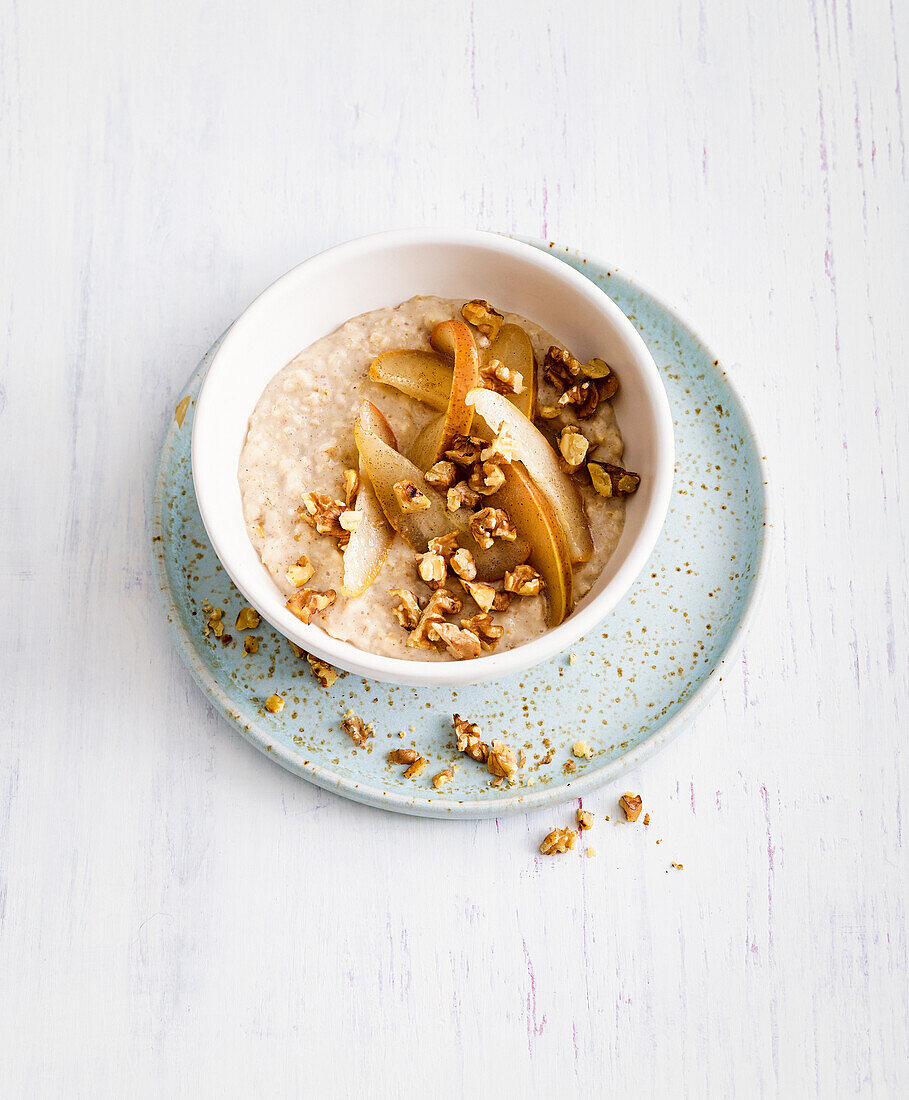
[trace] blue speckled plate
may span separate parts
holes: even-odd
[[[726,663],[737,656],[766,564],[768,516],[764,465],[748,416],[716,357],[666,305],[622,275],[574,252],[536,241],[603,287],[639,330],[662,373],[674,415],[676,439],[676,479],[666,524],[651,560],[626,597],[597,630],[587,635],[567,654],[495,684],[429,690],[381,684],[343,673],[327,691],[315,680],[308,665],[267,623],[244,635],[233,627],[243,600],[222,569],[202,526],[192,487],[190,445],[195,398],[217,344],[205,356],[188,383],[162,447],[153,500],[152,534],[162,598],[179,648],[199,686],[245,738],[284,767],[325,788],[368,805],[424,816],[473,818],[490,817],[566,801],[611,780],[656,752],[689,723],[722,680]],[[487,770],[454,750],[451,721],[453,710],[481,724],[487,739],[499,736],[527,755],[519,784],[495,786]],[[407,780],[402,767],[387,763],[388,750],[403,746],[418,748],[429,762],[420,776]],[[338,726],[349,708],[374,725],[376,736],[358,750]],[[204,634],[204,601],[223,609],[229,643]],[[453,762],[458,765],[450,785],[435,791],[431,777]],[[279,716],[266,712],[263,701],[275,691],[287,702]],[[570,747],[581,737],[594,752],[590,760],[573,758]],[[250,633],[260,638],[258,654],[246,655],[242,639]]]

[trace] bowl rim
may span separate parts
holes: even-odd
[[[653,551],[669,510],[674,472],[674,435],[671,409],[659,372],[642,337],[607,292],[549,251],[527,241],[484,230],[413,228],[388,230],[360,237],[325,249],[287,270],[257,295],[225,333],[206,374],[196,403],[191,447],[193,483],[203,524],[218,557],[234,584],[276,630],[316,656],[350,672],[379,681],[416,686],[462,686],[501,678],[530,668],[558,654],[600,623],[628,592]],[[599,309],[627,341],[635,356],[646,397],[657,424],[654,441],[656,457],[651,475],[653,495],[643,523],[621,566],[605,588],[563,623],[512,649],[462,662],[421,662],[371,653],[332,636],[315,624],[305,625],[287,613],[281,617],[265,612],[258,586],[246,578],[219,537],[219,520],[207,496],[205,464],[200,455],[210,420],[214,424],[218,411],[209,407],[205,396],[225,346],[229,348],[232,336],[258,322],[258,314],[267,298],[276,294],[279,286],[305,268],[309,277],[317,275],[319,267],[351,259],[369,250],[408,247],[414,245],[474,245],[516,258],[569,285]]]

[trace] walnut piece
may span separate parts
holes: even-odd
[[[442,639],[432,631],[436,625],[443,622],[445,614],[458,614],[463,604],[445,588],[439,588],[434,591],[422,612],[406,643],[407,647],[435,648]]]
[[[393,485],[393,491],[404,514],[411,514],[427,510],[432,505],[427,495],[421,491],[413,481],[404,480]]]
[[[462,585],[467,592],[483,613],[494,609],[495,599],[498,594],[493,586],[485,582],[474,582],[461,578]]]
[[[256,636],[247,636],[244,641],[244,652],[247,654],[253,655],[258,653],[260,639]]]
[[[523,596],[534,596],[539,595],[544,585],[542,577],[533,567],[525,563],[517,566],[513,571],[504,573],[504,587],[505,591]]]
[[[434,776],[432,780],[433,787],[438,790],[451,782],[454,777],[454,770],[453,766],[449,766]]]
[[[510,463],[518,457],[518,445],[504,427],[481,452],[480,457],[481,462]]]
[[[236,621],[236,629],[242,630],[253,629],[257,628],[260,624],[260,617],[257,611],[253,608],[249,606],[241,608]]]
[[[348,711],[347,715],[341,723],[341,727],[350,737],[358,747],[364,747],[368,739],[374,736],[374,731],[372,725],[364,722],[359,716],[355,715],[352,711]]]
[[[563,428],[560,434],[558,442],[559,450],[566,463],[573,469],[579,468],[585,460],[589,446],[589,442],[576,426],[568,425]]]
[[[471,533],[482,548],[489,549],[493,544],[494,539],[498,538],[507,541],[514,541],[517,536],[516,530],[503,510],[497,508],[487,507],[474,514],[469,521],[469,526]]]
[[[574,756],[580,759],[591,759],[593,756],[593,751],[585,741],[580,740],[575,742],[572,748],[572,752]]]
[[[452,447],[445,451],[445,458],[464,468],[472,467],[479,457],[485,445],[482,439],[457,435],[452,442]]]
[[[356,531],[363,514],[361,511],[346,509],[339,517],[338,521],[343,530],[350,534]]]
[[[271,694],[265,701],[265,706],[268,711],[272,713],[278,713],[283,710],[285,703],[284,699],[281,695],[275,694]]]
[[[540,844],[540,852],[545,855],[560,854],[575,848],[577,840],[577,834],[573,829],[566,828],[556,828],[547,835]]]
[[[594,821],[594,815],[588,811],[582,809],[578,809],[577,814],[577,820],[580,830],[586,831],[591,829]]]
[[[417,759],[419,755],[415,749],[409,748],[399,748],[388,753],[388,759],[390,763],[404,765],[409,765],[414,763]]]
[[[514,750],[498,739],[491,742],[487,763],[487,767],[490,773],[499,777],[510,779],[515,775],[518,769],[518,761]]]
[[[420,577],[430,588],[437,588],[443,586],[447,576],[447,568],[445,559],[440,554],[429,552],[416,555],[417,570]]]
[[[475,579],[477,574],[477,569],[471,553],[467,548],[459,548],[453,553],[448,562],[449,566],[456,575],[462,580],[470,581]]]
[[[414,629],[419,622],[421,611],[417,598],[411,590],[396,588],[390,590],[390,595],[400,599],[401,603],[392,610],[401,625],[408,630]]]
[[[449,512],[456,512],[463,507],[471,508],[479,501],[479,494],[472,489],[467,482],[463,480],[447,490],[446,506]]]
[[[560,410],[557,406],[543,405],[538,410],[541,418],[546,419],[556,419],[560,414]]]
[[[425,768],[427,762],[426,758],[419,756],[404,773],[404,777],[410,779],[419,776]]]
[[[313,615],[321,612],[334,603],[337,597],[336,591],[332,589],[322,592],[314,589],[302,588],[287,600],[285,606],[288,610],[305,624],[309,624]]]
[[[461,307],[461,314],[465,321],[472,325],[490,339],[494,339],[497,335],[504,320],[503,316],[484,300],[475,299],[467,302]]]
[[[481,613],[470,618],[460,620],[462,628],[473,633],[479,638],[481,646],[485,651],[492,651],[504,633],[504,628],[497,624],[493,623],[491,615],[487,613]]]
[[[519,394],[524,391],[523,377],[521,373],[507,367],[499,359],[492,359],[481,369],[480,376],[484,387],[503,395]]]
[[[607,498],[614,497],[623,498],[636,491],[640,483],[640,476],[617,466],[608,463],[590,462],[587,467],[593,487],[598,494]]]
[[[580,390],[568,401],[559,401],[560,405],[574,404],[581,405],[586,401],[592,403],[590,411],[583,415],[579,414],[582,419],[592,414],[600,400],[607,400],[614,396],[618,388],[618,379],[603,359],[593,358],[586,364],[582,364],[565,350],[552,346],[546,354],[544,361],[544,378],[563,395],[573,388],[589,384],[592,389]]]
[[[303,506],[297,510],[299,517],[321,534],[326,534],[344,541],[349,538],[349,533],[343,529],[338,521],[342,512],[346,510],[346,505],[323,493],[307,492],[303,498]]]
[[[490,496],[499,491],[505,483],[505,475],[499,464],[491,461],[484,461],[475,465],[468,482],[469,487],[473,492],[482,496]]]
[[[453,717],[457,749],[479,763],[486,764],[489,754],[489,746],[481,740],[481,729],[478,725],[467,720],[455,713]]]
[[[544,358],[543,369],[544,379],[561,392],[575,383],[581,373],[581,363],[567,351],[556,346],[550,346]]]
[[[306,658],[311,668],[313,675],[323,688],[330,688],[338,677],[338,671],[323,660],[312,654],[307,654]]]
[[[562,407],[575,406],[575,413],[579,419],[584,420],[593,416],[598,406],[600,398],[598,386],[594,381],[584,381],[573,386],[566,390],[558,399],[558,405]]]
[[[313,577],[315,570],[307,555],[302,555],[297,562],[288,568],[285,575],[289,583],[297,588],[301,587],[305,584]]]
[[[345,502],[348,509],[350,509],[355,501],[360,481],[358,471],[353,469],[345,469],[343,473],[345,492]]]
[[[205,622],[203,626],[203,635],[207,636],[212,632],[216,638],[221,638],[224,632],[223,612],[223,608],[214,608],[205,600],[202,605],[203,614],[205,615]]]
[[[455,551],[458,551],[458,531],[452,530],[445,535],[435,537],[429,540],[428,549],[430,552],[441,556],[447,563]]]
[[[618,801],[625,814],[626,820],[630,822],[635,822],[640,815],[642,807],[642,799],[640,795],[629,792],[625,792]]]
[[[479,656],[482,650],[482,646],[479,637],[472,631],[443,620],[433,623],[429,629],[430,638],[434,636],[440,639],[449,653],[456,659],[473,659]]]
[[[437,490],[445,490],[453,486],[459,477],[458,468],[453,462],[446,460],[441,460],[429,468],[424,475],[425,482]]]

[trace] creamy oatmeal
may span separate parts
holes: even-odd
[[[502,424],[486,466],[478,459],[472,474],[443,457],[442,474],[409,488],[396,481],[394,489],[406,519],[412,496],[415,520],[430,515],[423,498],[453,518],[451,491],[466,494],[469,504],[457,512],[462,526],[506,555],[529,542],[532,554],[526,567],[509,563],[509,578],[493,583],[499,595],[488,619],[463,625],[481,614],[489,592],[474,587],[463,550],[452,560],[452,546],[421,546],[421,557],[402,537],[386,527],[387,557],[373,580],[359,596],[343,595],[345,542],[365,514],[352,471],[359,471],[369,487],[354,435],[354,423],[366,398],[384,415],[401,455],[420,456],[420,431],[445,418],[439,408],[370,378],[370,367],[380,355],[402,349],[432,353],[430,334],[445,321],[455,340],[472,338],[481,368],[479,386],[512,397],[522,384],[505,362],[489,357],[490,342],[502,320],[489,320],[475,304],[430,297],[419,297],[353,318],[300,353],[268,383],[251,417],[238,473],[248,534],[266,568],[286,598],[309,605],[300,592],[335,593],[334,602],[309,608],[316,623],[334,637],[373,653],[414,660],[444,660],[477,653],[451,644],[466,632],[479,635],[484,650],[513,648],[546,631],[552,595],[539,590],[533,532],[506,530],[511,520],[493,490],[502,478],[495,466],[520,457],[532,475],[532,464],[520,451],[522,436]],[[614,551],[624,525],[624,493],[635,489],[637,476],[618,469],[624,448],[610,400],[601,380],[610,369],[598,359],[580,367],[551,335],[526,318],[505,314],[503,323],[524,329],[534,350],[536,380],[535,423],[550,444],[544,461],[562,467],[554,476],[570,479],[580,496],[589,526],[592,554],[568,571],[575,602],[587,592]],[[459,612],[444,608],[424,648],[413,644],[411,634],[428,601],[445,605],[438,592],[442,572],[444,589],[463,604]],[[467,486],[487,476],[485,495],[471,494]],[[435,371],[441,348],[434,334],[437,354],[426,360]],[[490,519],[476,522],[471,510],[491,512]],[[490,624],[501,628],[501,638],[488,637]],[[405,591],[417,600],[409,616]],[[457,357],[452,378],[459,378]],[[373,497],[373,510],[384,522]]]

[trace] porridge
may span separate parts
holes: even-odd
[[[498,313],[486,303],[419,297],[353,318],[300,353],[269,381],[251,417],[238,471],[245,520],[252,543],[294,615],[370,653],[415,660],[458,659],[518,646],[560,622],[593,584],[617,546],[624,522],[624,497],[638,486],[639,477],[621,468],[623,444],[610,399],[619,383],[603,360],[579,363],[549,334],[524,317]]]

